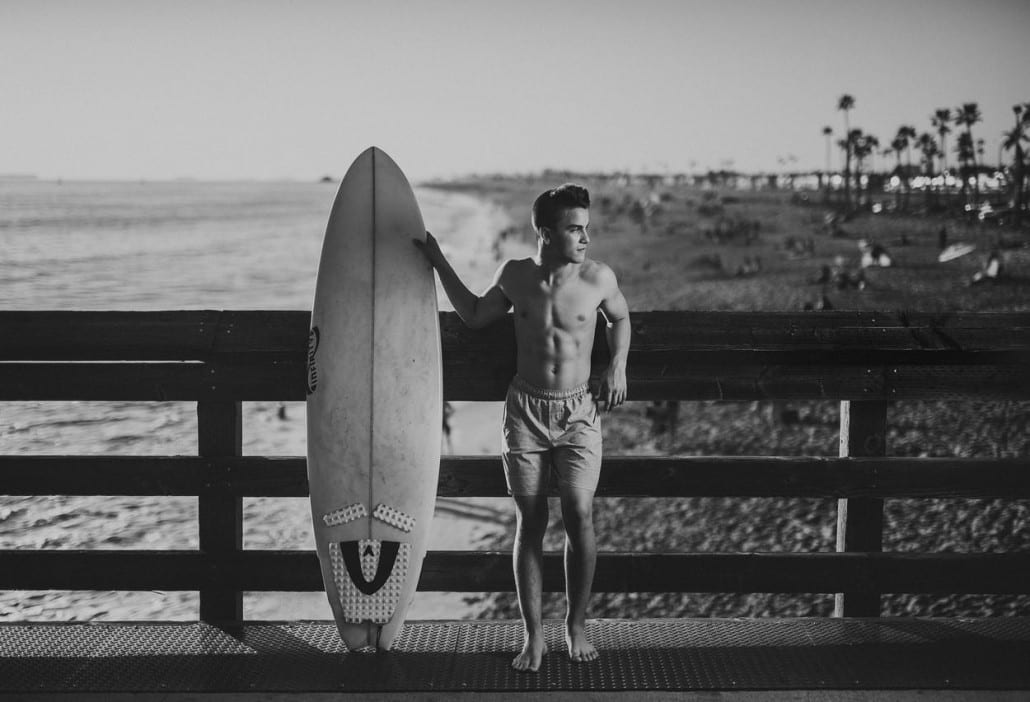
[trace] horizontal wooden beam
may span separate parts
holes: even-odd
[[[306,347],[310,311],[214,310],[177,310],[173,311],[1,311],[0,317],[0,360],[208,360],[221,355],[244,354],[294,354]]]
[[[981,554],[839,553],[688,553],[682,554],[600,553],[594,583],[595,592],[836,592],[845,588],[890,593],[969,593],[1030,594],[1030,553]],[[316,556],[311,551],[246,551],[215,556],[190,551],[24,551],[0,551],[0,589],[19,590],[196,590],[213,587],[246,591],[317,591],[323,588]],[[419,588],[423,591],[481,592],[514,590],[510,552],[431,552],[426,556]],[[544,559],[544,590],[551,592],[564,591],[562,554],[549,552]]]
[[[848,458],[826,457],[696,457],[611,456],[604,458],[598,497],[694,497],[698,496],[847,498],[852,497],[903,498],[940,498],[963,497],[1017,499],[1030,497],[1030,458]],[[65,494],[70,495],[196,495],[215,488],[237,496],[308,497],[306,462],[304,457],[226,457],[222,458],[103,456],[0,456],[0,490],[11,495]],[[498,456],[444,456],[437,490],[440,497],[505,497],[507,493]]]
[[[858,311],[789,312],[681,311],[639,311],[632,314],[634,349],[793,350],[805,349],[842,350],[1025,350],[1030,348],[1030,313],[925,313]],[[210,360],[223,354],[305,355],[310,312],[303,310],[63,311],[15,311],[0,311],[0,360]],[[440,314],[444,349],[485,348],[495,351],[511,339],[511,318],[483,331],[468,331],[452,311]]]
[[[846,588],[893,593],[1030,593],[1030,553],[983,554],[819,553],[741,553],[617,554],[601,552],[598,557],[594,586],[595,592],[809,592],[832,593]],[[428,589],[467,592],[513,590],[510,554],[446,552],[427,557],[422,573]],[[544,590],[551,592],[564,592],[563,558],[555,552],[544,557]]]
[[[716,349],[738,349],[793,350],[797,349],[858,350],[873,348],[899,350],[947,349],[968,351],[994,349],[1026,349],[1030,343],[1030,313],[941,313],[862,311],[834,311],[815,312],[670,311],[636,312],[632,314],[634,339],[642,348],[681,347]]]
[[[877,399],[1024,399],[1030,397],[1030,313],[978,313],[943,315],[848,312],[809,313],[635,312],[628,373],[631,400]],[[308,312],[292,311],[74,312],[12,312],[0,312],[0,400],[180,400],[243,401],[304,400]],[[445,397],[454,400],[502,400],[515,368],[514,327],[510,316],[482,330],[468,330],[453,313],[441,313]],[[607,362],[603,323],[599,320],[595,335],[593,370],[597,375]]]
[[[737,351],[692,351],[651,353],[640,350],[631,353],[628,375],[630,400],[725,400],[742,401],[776,399],[817,400],[997,400],[1030,398],[1030,355],[1013,352],[908,352],[911,357],[884,366],[871,355],[862,363],[828,352]],[[302,358],[246,357],[230,362],[0,362],[0,401],[96,400],[101,401],[300,401],[305,399],[305,366]],[[515,370],[514,357],[488,356],[485,351],[461,359],[453,355],[444,358],[444,395],[447,400],[502,401]],[[599,374],[604,364],[598,360],[593,370]]]
[[[172,362],[51,362],[0,362],[0,400],[36,400],[47,401],[70,400],[124,401],[208,401],[221,402],[304,399],[304,363],[292,363],[277,359],[246,359],[232,363]]]

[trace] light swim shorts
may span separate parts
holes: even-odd
[[[548,492],[550,472],[553,466],[561,489],[577,488],[595,491],[599,481],[602,453],[602,439],[597,402],[586,384],[573,389],[557,391],[536,388],[516,375],[508,389],[503,416],[502,459],[509,495],[536,495]]]

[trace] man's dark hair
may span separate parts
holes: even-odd
[[[589,191],[585,188],[571,183],[567,183],[544,192],[534,201],[532,209],[532,226],[537,230],[543,227],[553,230],[562,211],[577,208],[589,208],[590,202]]]

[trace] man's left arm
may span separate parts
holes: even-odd
[[[627,302],[618,285],[614,272],[607,268],[603,274],[605,296],[602,300],[600,308],[607,321],[606,336],[610,354],[610,362],[601,379],[600,396],[606,403],[608,412],[625,402],[627,391],[626,367],[630,344],[631,332],[630,316]]]

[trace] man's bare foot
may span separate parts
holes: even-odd
[[[515,670],[523,672],[535,672],[539,670],[543,657],[549,651],[542,635],[538,637],[527,637],[522,652],[512,660],[512,666]]]
[[[599,653],[592,643],[588,641],[583,630],[576,628],[566,628],[566,640],[569,656],[572,662],[577,663],[589,662],[599,658]]]

